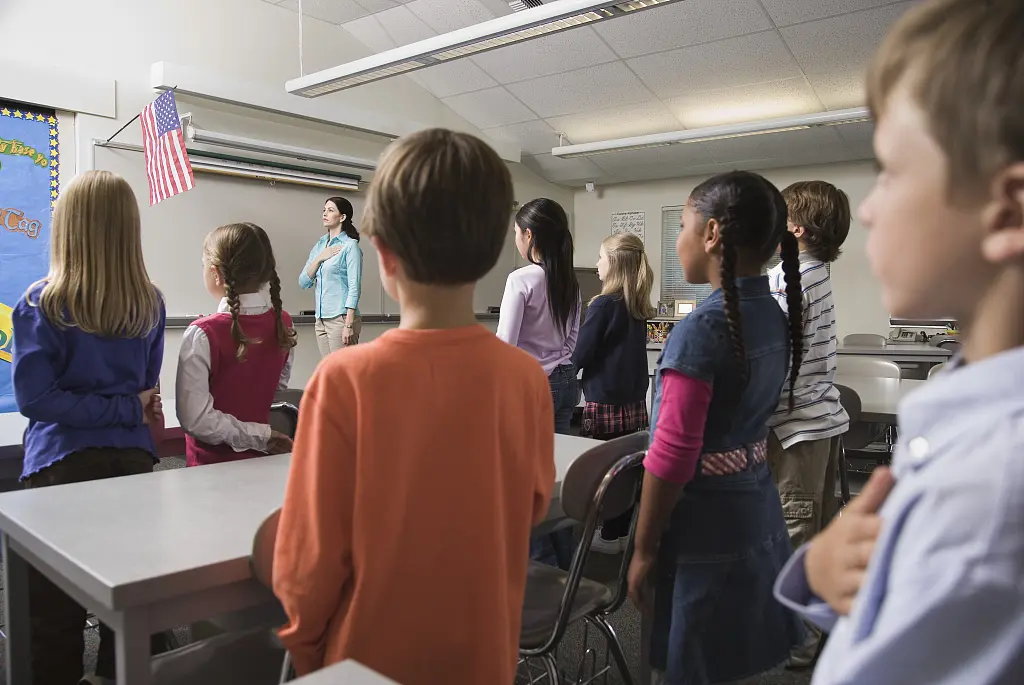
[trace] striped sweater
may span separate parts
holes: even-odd
[[[835,309],[827,265],[802,251],[800,257],[801,284],[803,292],[804,354],[794,393],[794,408],[791,414],[788,409],[789,389],[786,383],[779,406],[768,422],[784,449],[805,441],[829,438],[847,432],[849,417],[841,405],[839,391],[834,385],[837,349]],[[787,309],[784,274],[780,263],[769,272],[770,283],[775,297],[783,309]]]

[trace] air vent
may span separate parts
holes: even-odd
[[[543,4],[543,0],[510,0],[509,5],[514,12],[518,12],[527,9],[540,6]]]

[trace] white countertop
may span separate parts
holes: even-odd
[[[193,594],[251,578],[249,562],[253,537],[260,523],[282,503],[291,455],[276,455],[228,463],[0,494],[0,529],[51,565],[100,606],[115,610]],[[570,464],[586,450],[602,443],[583,438],[555,435],[556,497]]]
[[[946,359],[952,355],[952,351],[923,343],[888,343],[883,346],[857,345],[839,345],[837,352],[841,355],[856,355],[892,357],[896,356],[903,357],[929,357]]]
[[[883,423],[895,421],[899,404],[907,395],[923,386],[927,381],[922,380],[886,378],[846,375],[837,375],[835,381],[836,385],[844,385],[856,391],[862,402],[862,421]]]

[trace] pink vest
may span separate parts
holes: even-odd
[[[244,422],[269,423],[270,409],[289,351],[279,347],[277,341],[275,311],[269,310],[261,315],[240,315],[239,321],[243,331],[250,341],[244,362],[236,359],[236,344],[231,334],[232,316],[228,313],[219,313],[197,320],[194,324],[204,331],[209,341],[211,358],[209,386],[216,410],[231,415]],[[226,444],[210,445],[186,435],[186,466],[195,466],[265,456],[261,451],[237,452]],[[291,318],[286,312],[281,312],[285,327],[292,327]]]

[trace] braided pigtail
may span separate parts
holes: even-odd
[[[794,392],[804,351],[803,322],[803,297],[799,258],[799,245],[795,236],[786,230],[781,239],[781,254],[786,286],[786,298],[790,332],[791,354],[791,364],[789,374],[788,412],[793,412],[795,399]]]
[[[736,247],[730,237],[730,232],[727,227],[721,234],[722,253],[721,264],[721,283],[724,299],[724,309],[732,350],[742,378],[745,382],[749,376],[748,366],[739,307],[740,299],[735,280],[735,273],[738,256]]]
[[[283,349],[287,350],[296,346],[296,331],[292,328],[286,328],[283,321],[282,312],[282,303],[280,295],[281,286],[279,276],[274,268],[269,283],[269,291],[272,303],[276,316],[276,328],[278,344]]]
[[[225,274],[225,295],[232,318],[232,322],[231,331],[233,339],[237,345],[236,354],[237,361],[244,361],[246,356],[247,346],[250,342],[242,329],[239,321],[240,305],[240,301],[234,280]]]

